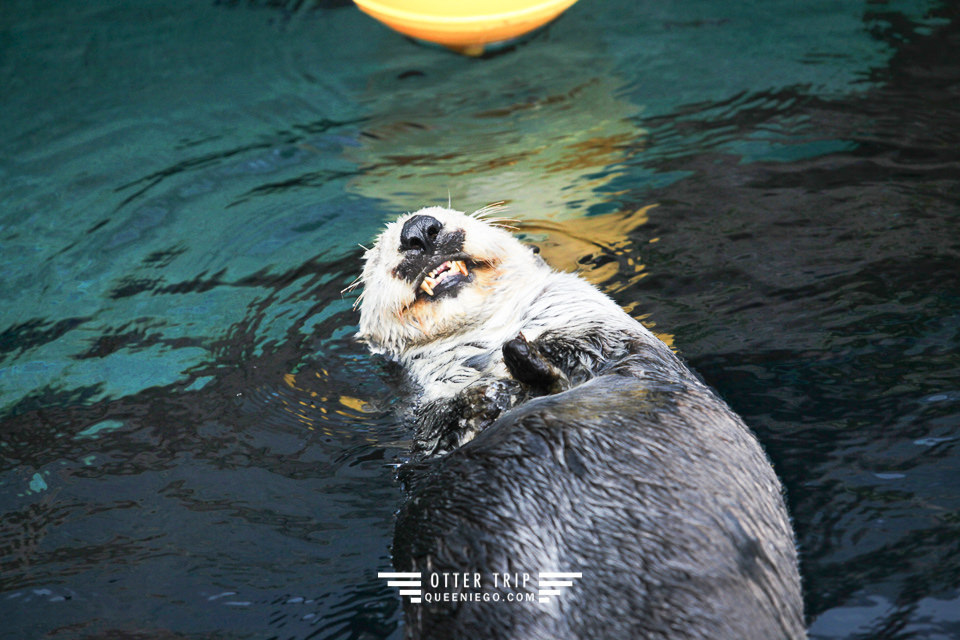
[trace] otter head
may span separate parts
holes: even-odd
[[[365,263],[360,280],[365,288],[359,299],[361,311],[358,337],[368,343],[373,350],[398,358],[409,347],[459,335],[487,322],[498,309],[509,303],[509,296],[517,281],[541,268],[543,263],[533,252],[496,223],[503,220],[484,217],[498,209],[489,207],[470,215],[440,207],[429,207],[403,216],[387,226],[364,257]]]

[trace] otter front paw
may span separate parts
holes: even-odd
[[[519,386],[514,382],[496,379],[469,387],[459,396],[458,401],[460,408],[458,419],[461,428],[465,430],[472,429],[478,432],[493,422],[504,412],[516,404],[521,393]]]
[[[535,344],[528,342],[521,332],[517,337],[504,344],[502,348],[505,363],[512,376],[520,382],[541,393],[551,394],[560,392],[569,387],[569,381],[563,372],[544,357]]]
[[[507,379],[491,379],[472,385],[448,402],[429,405],[421,409],[421,426],[414,452],[429,455],[438,455],[454,450],[469,441],[499,418],[501,414],[516,405],[523,396],[522,386],[518,381]]]

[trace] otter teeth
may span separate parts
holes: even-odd
[[[469,275],[466,265],[464,261],[445,261],[426,276],[420,285],[420,289],[432,296],[437,285],[447,278],[458,273],[465,276]]]

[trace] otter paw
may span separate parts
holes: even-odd
[[[493,380],[471,386],[456,397],[445,410],[434,413],[425,410],[424,414],[432,417],[425,421],[419,440],[430,444],[422,450],[429,455],[442,454],[453,450],[468,442],[498,419],[501,414],[517,404],[522,394],[521,384],[513,380]]]
[[[458,403],[460,407],[459,418],[464,425],[469,424],[486,426],[497,418],[504,412],[516,404],[521,394],[521,389],[517,383],[509,380],[493,380],[469,387],[459,396]]]
[[[521,332],[513,339],[504,344],[502,348],[505,363],[512,376],[520,382],[542,392],[551,393],[556,393],[563,390],[569,386],[566,377],[563,372],[545,358],[533,343],[528,342]]]

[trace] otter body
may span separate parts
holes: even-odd
[[[400,470],[409,496],[398,517],[393,548],[395,569],[424,575],[424,602],[404,604],[407,638],[805,638],[795,544],[780,485],[759,444],[741,420],[660,341],[603,294],[576,276],[554,272],[531,250],[481,216],[432,207],[403,217],[389,226],[366,256],[359,337],[401,365],[418,393],[410,411],[415,427],[414,459]],[[535,599],[536,581],[513,584],[509,592],[485,578],[448,585],[430,584],[427,575],[534,575],[540,572],[576,572],[580,576],[559,596]]]

